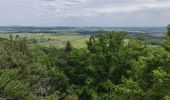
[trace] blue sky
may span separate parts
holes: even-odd
[[[135,26],[165,26],[170,23],[170,0],[0,0],[0,26],[18,25],[27,26],[113,26],[117,27],[122,26],[126,26],[130,27]]]

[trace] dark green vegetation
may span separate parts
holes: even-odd
[[[142,38],[140,39],[130,39],[127,41],[125,41],[126,35],[124,32],[110,32],[101,34],[97,36],[93,35],[90,37],[86,44],[87,48],[74,48],[71,43],[68,40],[63,48],[58,48],[51,46],[50,47],[35,45],[30,45],[30,43],[27,39],[16,37],[10,35],[9,40],[1,38],[0,41],[0,97],[3,99],[30,100],[55,100],[59,99],[64,100],[129,100],[170,100],[170,26],[168,26],[168,31],[163,43],[159,45],[153,46]]]

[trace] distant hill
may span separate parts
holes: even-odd
[[[53,33],[58,34],[65,33],[63,34],[71,33],[88,34],[99,34],[101,30],[102,31],[125,31],[129,33],[130,34],[138,34],[142,33],[143,34],[152,35],[163,36],[166,31],[166,28],[164,27],[35,27],[31,26],[27,27],[21,26],[13,26],[7,27],[1,26],[0,29],[0,33]]]

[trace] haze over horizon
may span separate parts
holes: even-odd
[[[13,25],[20,26],[101,26],[105,27],[109,26],[116,27],[156,27],[156,26],[160,27],[160,26],[164,27],[170,23],[170,0],[114,0],[61,0],[1,0],[0,3],[0,26],[9,26]]]

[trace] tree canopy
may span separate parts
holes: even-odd
[[[170,100],[170,24],[167,28],[167,34],[165,38],[165,42],[161,44],[163,45],[152,46],[143,40],[129,39],[128,40],[125,38],[126,34],[125,32],[111,32],[103,33],[99,35],[92,35],[86,43],[87,48],[83,48],[79,49],[73,47],[70,41],[67,42],[64,48],[59,48],[51,46],[47,47],[37,45],[35,46],[30,45],[27,39],[20,38],[19,36],[13,37],[11,34],[9,40],[3,39],[0,44],[0,99],[33,100],[59,100],[57,99],[66,100]]]

